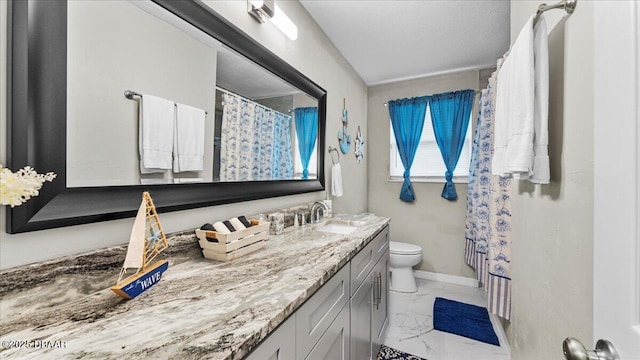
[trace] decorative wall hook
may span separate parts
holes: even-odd
[[[358,129],[356,135],[355,141],[354,154],[356,158],[357,163],[361,163],[363,159],[364,153],[364,142],[363,137],[361,133],[360,126],[358,126]]]
[[[351,136],[347,134],[348,128],[348,121],[347,117],[348,113],[346,109],[346,100],[347,99],[343,98],[343,106],[342,125],[342,130],[338,132],[338,137],[340,148],[343,154],[347,154],[349,150],[351,143]]]

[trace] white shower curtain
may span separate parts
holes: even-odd
[[[510,205],[511,179],[491,174],[491,162],[493,154],[496,73],[489,80],[489,87],[482,91],[480,110],[474,138],[467,195],[466,237],[465,262],[476,270],[476,276],[481,285],[488,293],[488,311],[510,320],[511,302],[511,210]]]
[[[291,116],[285,115],[246,99],[229,93],[223,93],[223,111],[221,135],[220,170],[220,181],[241,181],[288,179],[293,178],[293,163],[291,143]]]

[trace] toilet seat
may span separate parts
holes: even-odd
[[[407,243],[392,241],[390,241],[390,253],[404,255],[413,255],[422,254],[422,248],[419,246]]]

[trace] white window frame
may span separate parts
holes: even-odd
[[[445,175],[446,168],[439,149],[437,145],[431,119],[429,106],[427,106],[425,117],[425,122],[421,136],[421,141],[412,165],[410,178],[411,182],[446,183]],[[471,111],[469,124],[465,138],[465,142],[457,165],[454,171],[453,183],[468,183],[469,168],[473,138],[472,129],[473,117],[474,111]],[[400,182],[404,181],[403,175],[404,168],[397,149],[393,129],[390,121],[390,164],[389,166],[390,182]],[[427,156],[432,161],[426,169],[421,162]],[[424,147],[430,145],[430,149]]]
[[[302,174],[303,170],[301,161],[301,157],[297,142],[297,133],[295,136],[295,140],[292,145],[294,149],[294,179],[302,179]],[[318,140],[316,139],[310,160],[309,159],[308,174],[308,179],[317,179],[317,146]]]

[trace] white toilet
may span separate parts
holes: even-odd
[[[391,275],[390,286],[390,290],[401,292],[416,292],[417,288],[412,267],[418,264],[422,259],[423,252],[421,247],[416,245],[402,242],[390,241],[390,259],[389,264]]]

